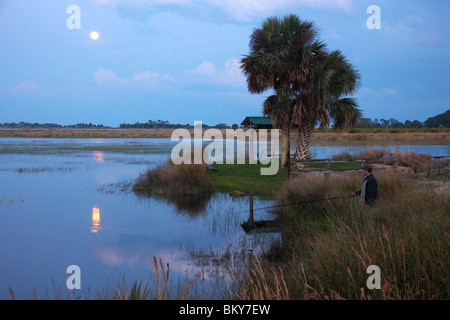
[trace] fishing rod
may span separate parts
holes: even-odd
[[[311,200],[298,202],[293,203],[283,204],[265,207],[251,209],[254,211],[261,210],[265,210],[275,208],[290,206],[295,205],[305,204],[319,202],[330,201],[334,200],[350,198],[352,196],[343,196],[339,197],[332,197],[328,198]],[[246,210],[245,210],[238,212],[233,212],[236,213],[241,213],[250,211],[250,209]]]

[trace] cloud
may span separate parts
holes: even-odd
[[[114,71],[101,68],[94,73],[94,78],[96,83],[100,84],[119,82],[119,77],[116,75]]]
[[[137,11],[148,10],[156,8],[173,9],[177,10],[182,8],[193,14],[197,14],[198,17],[204,17],[209,15],[211,9],[218,9],[223,12],[230,18],[243,22],[249,21],[254,18],[270,15],[277,10],[293,10],[293,8],[304,7],[323,9],[343,10],[348,11],[352,6],[353,0],[253,0],[91,0],[95,5],[122,10],[135,10]]]
[[[22,81],[16,86],[12,88],[12,91],[15,92],[28,92],[32,91],[33,92],[38,91],[40,87],[37,83],[30,81]]]
[[[384,92],[388,94],[393,95],[397,94],[397,90],[390,88],[384,88],[383,91]]]
[[[138,73],[134,73],[130,80],[132,83],[135,82],[146,82],[151,81],[149,82],[162,80],[165,81],[174,82],[177,80],[166,74],[162,74],[155,72],[147,71],[143,71],[145,72]]]
[[[19,93],[32,92],[37,92],[40,88],[39,84],[36,83],[31,81],[25,80],[23,81],[22,81],[16,85],[11,86],[1,85],[0,83],[0,93],[10,93],[15,94]]]
[[[365,87],[360,90],[364,93],[366,93],[369,95],[374,95],[379,96],[384,94],[385,95],[395,95],[399,93],[400,92],[398,89],[392,88],[386,88],[380,89],[382,88],[375,88]]]
[[[205,61],[201,64],[194,70],[186,71],[191,75],[195,76],[199,76],[200,80],[206,81],[210,83],[220,84],[228,86],[239,87],[244,85],[246,80],[240,68],[240,59],[230,59],[226,61],[223,67],[218,68],[215,64]]]
[[[327,9],[332,9],[349,10],[353,0],[276,0],[278,1],[270,0],[211,0],[212,3],[219,8],[238,21],[250,21],[252,18],[270,15],[277,10],[290,9],[294,7],[305,7]]]
[[[217,68],[216,67],[213,63],[206,61],[196,68],[195,73],[201,74],[204,75],[214,76],[217,72]]]
[[[128,79],[119,77],[113,70],[106,69],[100,68],[94,74],[94,81],[99,84],[116,84],[125,86],[129,86],[137,84],[143,84],[152,85],[156,84],[160,82],[175,82],[175,79],[166,74],[161,74],[156,72],[146,71],[138,73],[134,73],[132,77]]]
[[[232,86],[240,86],[244,84],[245,84],[246,80],[244,75],[241,70],[240,65],[240,60],[238,59],[229,59],[225,64],[223,69],[218,71],[221,73],[219,77],[223,83]]]
[[[423,29],[415,31],[412,35],[413,38],[418,44],[427,46],[429,45],[433,46],[438,45],[445,44],[445,33],[437,28],[435,29],[428,28],[424,30]]]
[[[396,42],[417,44],[423,46],[437,46],[446,44],[448,37],[447,25],[441,21],[442,20],[431,16],[425,11],[422,16],[409,14],[405,18],[394,21],[382,21],[382,28],[385,32],[386,36]]]

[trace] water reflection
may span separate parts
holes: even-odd
[[[192,195],[184,195],[165,197],[167,201],[175,206],[178,214],[187,215],[191,217],[195,217],[201,213],[205,213],[206,207],[211,198],[211,193],[202,193],[204,194]]]
[[[92,233],[98,233],[101,229],[100,209],[97,205],[96,205],[92,207],[92,224],[90,229]]]
[[[160,199],[172,205],[176,208],[176,213],[182,215],[186,215],[190,217],[194,218],[201,214],[205,213],[207,205],[210,201],[212,196],[212,192],[208,192],[196,194],[187,194],[171,195],[161,194],[155,193],[155,194],[144,192],[135,191],[135,194],[142,199],[149,198],[147,199],[155,198]]]
[[[0,288],[11,287],[19,298],[26,298],[31,287],[30,282],[40,292],[44,292],[50,280],[61,273],[60,263],[63,258],[79,265],[89,265],[90,272],[84,275],[84,288],[100,289],[109,281],[114,281],[119,273],[126,275],[128,280],[146,279],[153,267],[153,255],[170,265],[171,279],[190,279],[200,273],[204,279],[212,279],[211,287],[216,289],[216,279],[232,284],[224,274],[244,274],[245,259],[252,252],[259,254],[278,250],[291,242],[289,230],[283,228],[274,233],[277,215],[269,210],[257,210],[274,204],[254,197],[254,216],[250,214],[250,204],[247,195],[241,198],[231,197],[227,194],[214,194],[201,197],[190,196],[167,199],[158,195],[137,199],[127,186],[133,184],[135,179],[150,166],[162,165],[169,159],[174,143],[167,139],[140,139],[138,144],[130,144],[124,139],[109,140],[73,139],[51,139],[41,140],[22,138],[0,138],[0,194],[4,201],[0,205],[0,233],[2,237],[0,267]],[[367,147],[337,146],[325,147],[319,146],[312,151],[317,159],[326,158],[343,151],[359,152]],[[412,151],[437,156],[449,154],[449,145],[439,146],[413,146]],[[16,168],[39,168],[46,167],[41,175],[21,173]],[[28,203],[5,206],[6,199],[33,199]],[[58,205],[65,208],[64,213],[52,209],[53,202],[47,201],[49,197],[57,199]],[[7,290],[0,290],[0,299],[11,299]],[[101,220],[101,210],[107,213],[107,226]],[[72,253],[67,250],[66,242],[79,249]],[[71,197],[65,195],[66,186],[71,186]],[[85,213],[84,219],[76,218],[80,211]],[[76,237],[66,230],[80,231]],[[71,170],[62,171],[58,168],[69,166]],[[65,287],[65,280],[55,285]],[[30,273],[29,265],[37,266]],[[47,232],[38,232],[45,227]],[[42,256],[42,251],[50,253]]]
[[[277,226],[278,222],[276,219],[264,220],[254,220],[253,200],[253,196],[251,194],[249,197],[249,217],[247,221],[242,223],[241,226],[245,233],[253,233],[257,232],[268,233],[281,232]]]
[[[102,151],[94,151],[93,158],[95,162],[100,163],[105,163],[105,159],[104,154]]]

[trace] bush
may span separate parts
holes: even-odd
[[[142,193],[164,195],[192,195],[205,193],[209,193],[211,190],[211,185],[207,173],[207,169],[205,165],[201,164],[185,164],[175,165],[170,159],[165,165],[149,170],[139,178],[133,189],[136,193]]]
[[[212,187],[207,172],[207,167],[203,164],[186,164],[174,165],[170,159],[165,165],[149,170],[144,174],[139,177],[136,183],[133,187],[133,191],[138,194],[148,196],[154,195],[166,199],[175,204],[179,211],[184,211],[190,214],[196,214],[204,210],[205,206],[212,194]]]

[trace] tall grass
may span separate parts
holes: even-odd
[[[207,173],[207,167],[203,164],[184,164],[176,165],[169,159],[165,165],[149,170],[139,178],[133,189],[136,193],[143,193],[165,195],[192,195],[211,192],[211,185]]]
[[[431,158],[431,156],[427,154],[420,154],[410,151],[401,152],[398,148],[393,151],[386,149],[371,148],[355,154],[351,154],[347,152],[343,152],[339,154],[333,156],[333,160],[341,160],[364,159],[376,159],[389,158],[393,157],[397,158],[399,162],[399,166],[410,167],[416,167],[422,169],[428,168],[428,164]]]
[[[260,263],[253,266],[248,273],[246,285],[242,286],[240,296],[244,298],[313,299],[450,299],[450,272],[449,265],[450,217],[449,213],[450,201],[448,194],[439,193],[428,186],[420,186],[404,177],[391,173],[377,174],[379,189],[379,200],[376,207],[369,209],[361,207],[357,199],[348,199],[311,204],[287,208],[280,212],[283,258],[281,262],[273,263]],[[282,203],[297,202],[304,198],[315,199],[349,194],[360,187],[361,176],[344,178],[340,177],[333,179],[327,185],[320,180],[306,180],[297,179],[286,184],[278,197],[278,202]],[[367,269],[369,265],[378,265],[381,270],[382,290],[370,290],[366,287]],[[264,288],[260,283],[273,284],[269,289]]]
[[[154,195],[166,199],[175,205],[179,211],[194,215],[203,211],[213,192],[211,183],[207,172],[207,168],[205,164],[182,164],[176,165],[169,159],[166,164],[149,170],[138,178],[133,188],[134,192],[139,195],[148,196]]]
[[[162,260],[153,256],[153,261],[155,280],[152,276],[145,283],[138,279],[133,282],[130,288],[125,281],[125,276],[121,277],[113,288],[108,285],[95,293],[94,300],[178,300],[199,299],[203,298],[200,292],[191,292],[199,279],[192,279],[183,286],[179,283],[175,286],[170,280],[170,268],[168,262],[165,266]],[[57,287],[53,281],[53,293],[46,289],[45,295],[41,295],[36,289],[32,289],[35,300],[87,300],[91,299],[90,290],[74,297],[73,291],[69,290],[65,295],[65,290]],[[15,291],[9,286],[9,293],[12,300],[16,299]]]
[[[142,280],[135,280],[132,285],[130,291],[121,292],[118,288],[116,291],[112,299],[125,300],[166,300],[178,298],[180,300],[188,298],[188,294],[193,284],[194,284],[199,280],[195,279],[189,281],[182,291],[178,290],[175,297],[169,284],[170,270],[169,264],[164,265],[161,259],[157,260],[156,257],[153,257],[154,272],[156,276],[156,286],[152,286],[147,282],[144,287]]]

